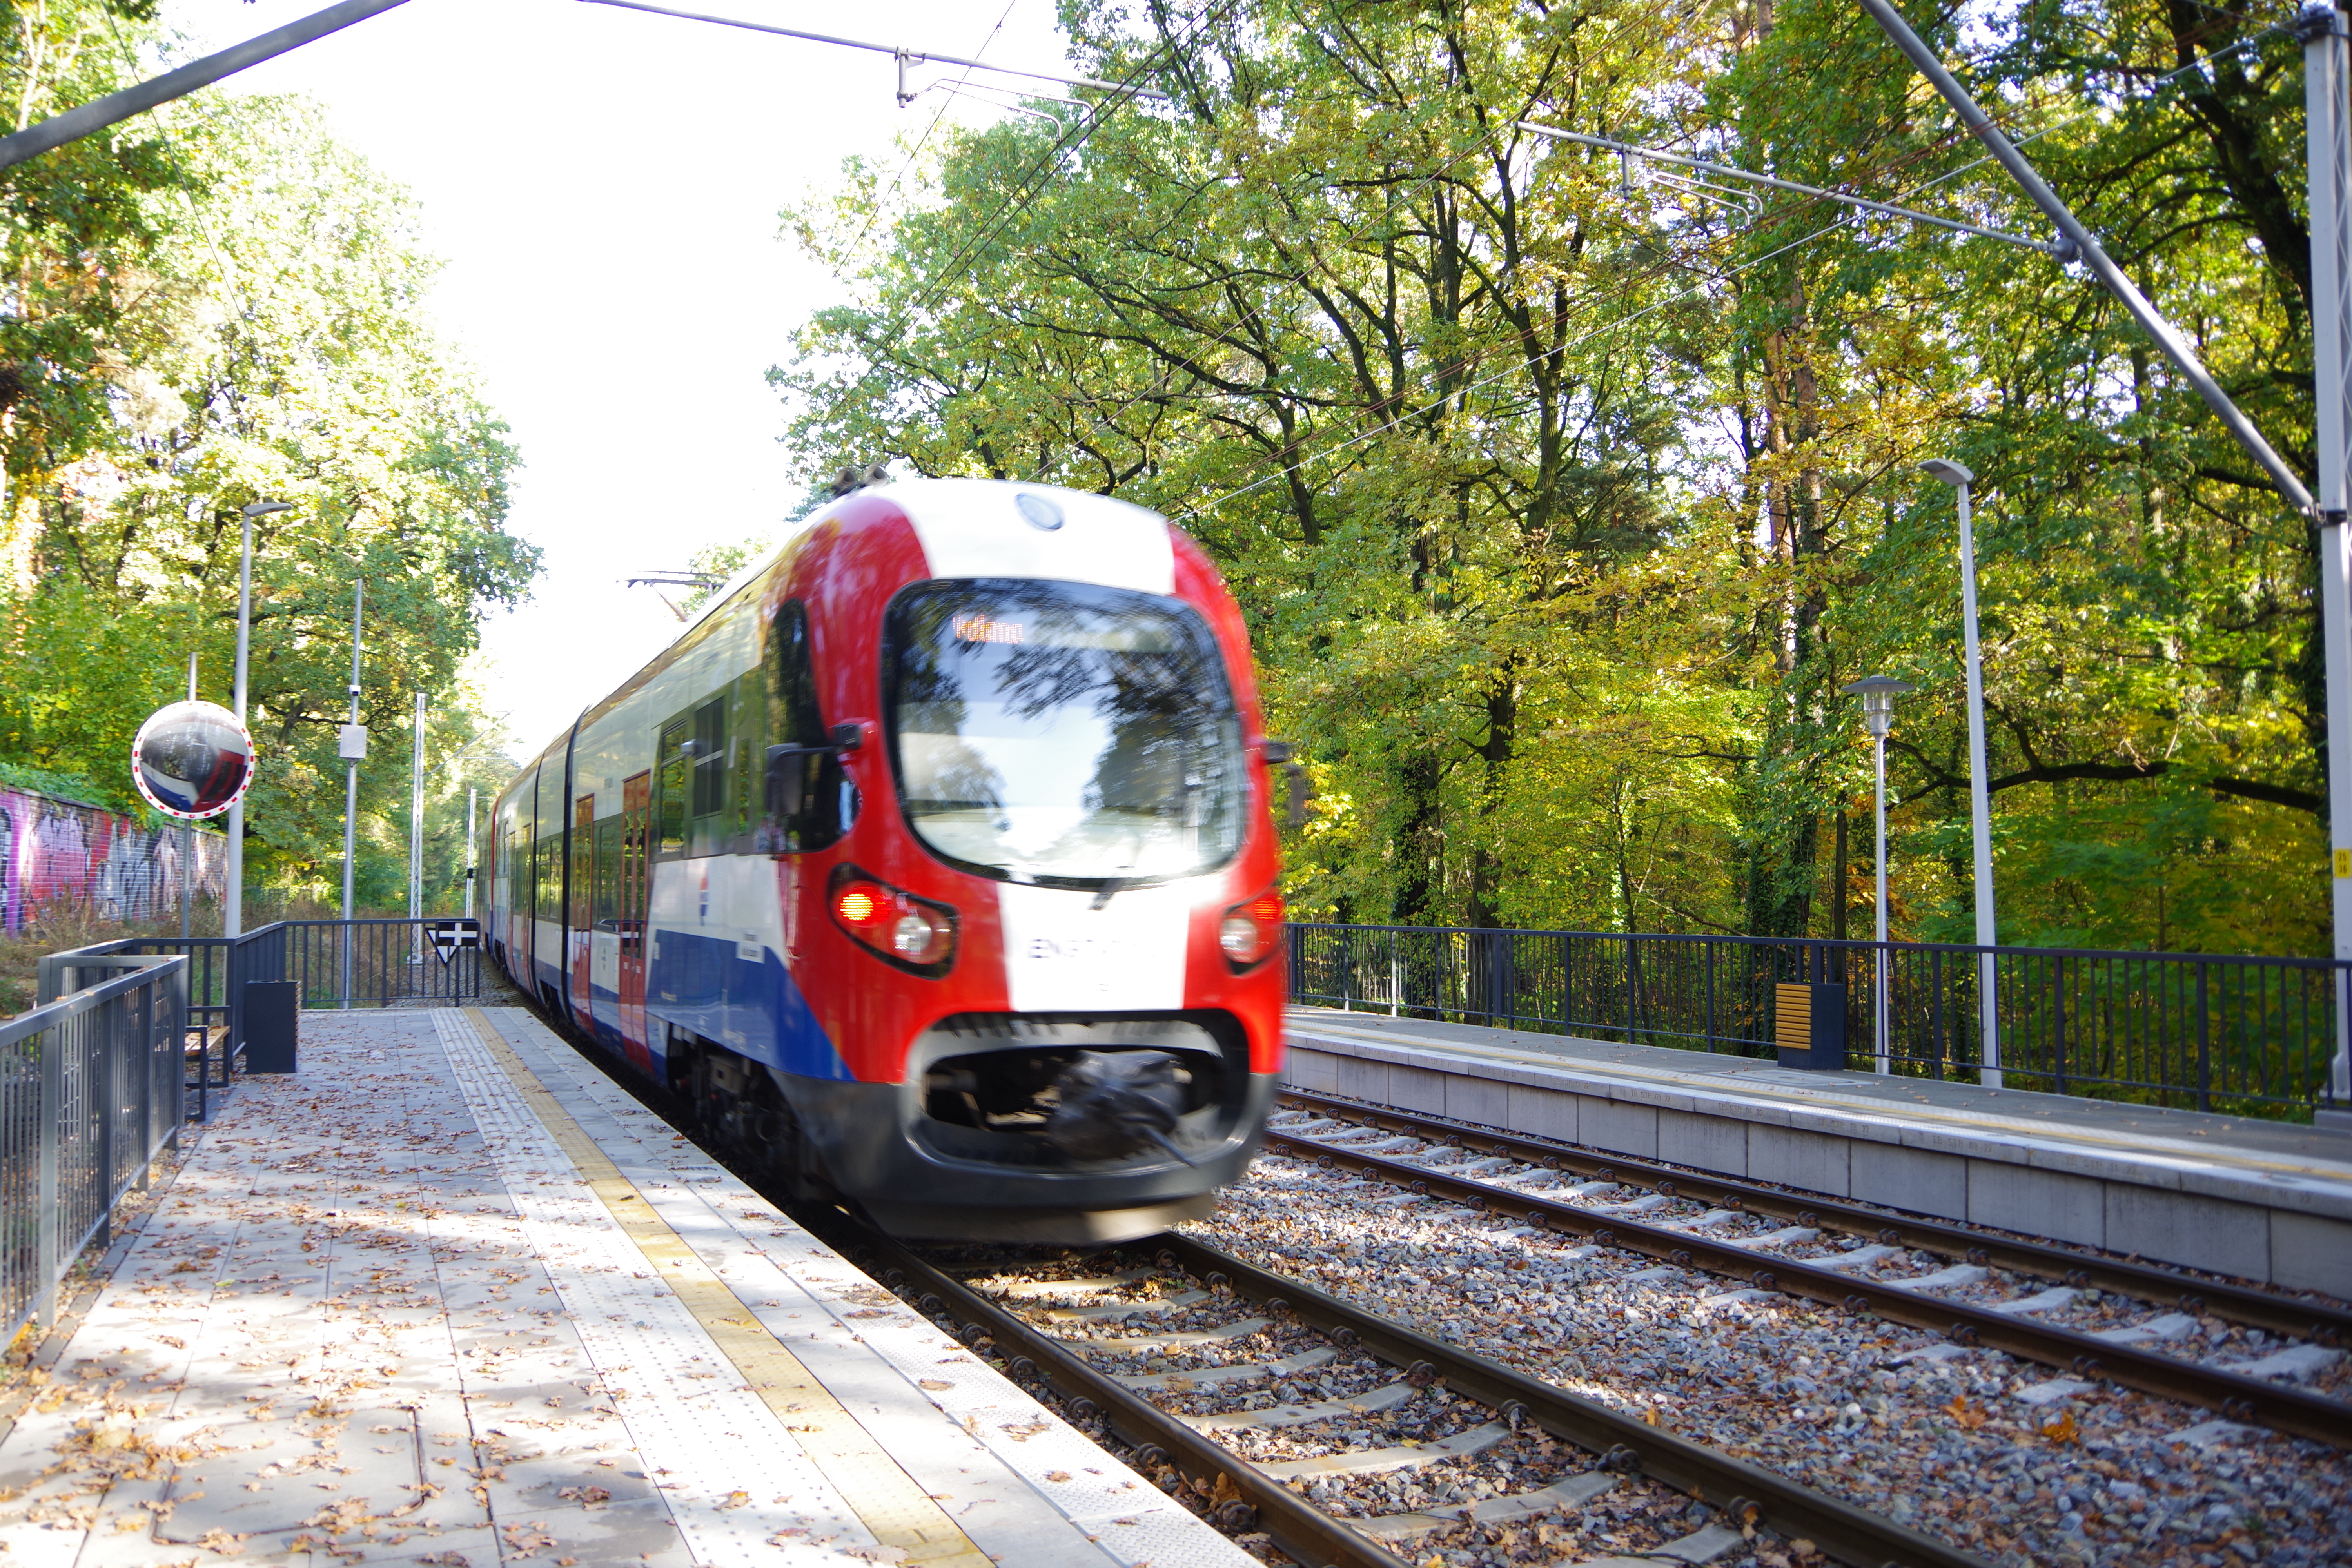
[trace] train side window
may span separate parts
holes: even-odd
[[[693,758],[691,854],[699,856],[719,853],[724,847],[728,773],[727,696],[723,693],[698,705],[693,715]]]
[[[753,847],[769,852],[795,853],[823,848],[837,840],[855,818],[856,798],[836,752],[830,745],[817,698],[810,626],[804,605],[789,600],[779,608],[769,627],[767,659],[768,712],[764,813]]]
[[[665,726],[660,734],[656,815],[658,822],[656,858],[678,856],[686,852],[693,741],[690,719],[680,718]]]
[[[537,872],[535,889],[535,916],[551,923],[563,921],[563,868],[562,862],[562,838],[558,835],[551,835],[538,841],[536,847]]]
[[[572,863],[569,887],[571,908],[569,922],[574,931],[583,931],[592,923],[590,911],[591,888],[594,873],[594,845],[593,828],[594,796],[587,795],[577,798],[572,838]]]
[[[760,822],[761,795],[761,775],[764,763],[765,710],[764,681],[757,669],[747,672],[729,688],[730,726],[727,753],[729,807],[726,818],[727,850],[731,853],[750,852]]]
[[[591,916],[593,930],[611,933],[618,929],[623,832],[623,817],[616,813],[593,825],[595,846]]]

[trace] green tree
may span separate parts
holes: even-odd
[[[24,415],[8,442],[14,570],[4,605],[13,657],[0,689],[0,755],[110,778],[145,712],[183,691],[187,652],[200,654],[205,696],[229,699],[242,505],[264,497],[294,505],[256,527],[250,713],[262,761],[247,808],[249,878],[318,891],[338,881],[342,789],[334,738],[347,713],[352,586],[366,581],[362,716],[383,742],[404,732],[415,691],[448,702],[485,609],[520,599],[536,567],[536,552],[503,530],[515,452],[465,367],[427,326],[424,300],[434,273],[409,198],[325,132],[313,108],[295,99],[195,99],[141,153],[155,178],[95,192],[120,207],[114,252],[90,260],[103,282],[45,299],[46,342],[73,342],[41,374],[84,401]],[[105,91],[129,62],[120,16],[100,27],[98,7],[51,5],[41,16],[81,18],[73,99]],[[362,810],[405,843],[407,781],[381,760],[363,773]],[[110,144],[93,138],[23,167],[76,166]],[[6,232],[26,255],[55,242],[20,215]],[[0,333],[34,327],[0,310]],[[37,29],[5,46],[40,52]]]
[[[1957,571],[1949,493],[1916,475],[1922,458],[1957,455],[1976,469],[2004,936],[2015,940],[2307,950],[2323,919],[2308,535],[2108,299],[2048,258],[1786,195],[1738,195],[1528,134],[1522,120],[1698,150],[1716,160],[2030,233],[2042,224],[1863,14],[1819,0],[1675,13],[1463,4],[1430,10],[1326,0],[1308,5],[1067,6],[1092,75],[1143,70],[1176,96],[1166,110],[1105,104],[1088,127],[1003,125],[948,144],[908,199],[880,212],[875,167],[853,164],[837,193],[786,214],[790,230],[851,284],[851,303],[815,315],[777,381],[812,472],[890,457],[918,472],[1033,479],[1112,491],[1168,512],[1213,552],[1248,612],[1276,726],[1305,747],[1323,799],[1290,857],[1294,906],[1311,915],[1809,934],[1845,929],[1866,855],[1835,826],[1867,801],[1868,750],[1842,683],[1877,671],[1914,679],[1893,748],[1898,934],[1966,938],[1970,929]],[[2298,191],[2300,49],[2221,10],[2132,0],[1972,21],[1979,59],[1961,67],[2284,450],[2310,448]],[[1934,18],[1929,34],[1956,58],[1956,18]],[[2244,49],[2179,75],[2198,51]]]

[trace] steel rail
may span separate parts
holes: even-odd
[[[2352,1405],[2192,1363],[2179,1361],[1964,1303],[1948,1301],[1803,1262],[1765,1255],[1690,1232],[1670,1229],[1366,1153],[1360,1153],[1269,1130],[1265,1145],[1325,1166],[1353,1169],[1424,1194],[1456,1198],[1473,1208],[1520,1215],[1531,1225],[1559,1228],[1614,1247],[1745,1280],[1755,1285],[1945,1334],[1958,1343],[1984,1346],[2073,1373],[2217,1410],[2225,1417],[2352,1449]]]
[[[1367,1120],[1386,1131],[1425,1132],[1538,1164],[1547,1161],[1591,1179],[1607,1179],[1743,1212],[1869,1235],[1882,1243],[1956,1256],[1969,1263],[2138,1297],[2324,1344],[2352,1340],[2352,1310],[2200,1279],[2151,1265],[2082,1256],[2054,1246],[1996,1236],[1833,1198],[1787,1192],[1640,1158],[1612,1155],[1447,1119],[1304,1089],[1284,1089],[1280,1098],[1301,1108]]]
[[[1138,1468],[1147,1472],[1170,1464],[1204,1497],[1230,1489],[1254,1512],[1248,1520],[1228,1513],[1213,1521],[1222,1527],[1263,1530],[1284,1552],[1307,1568],[1411,1568],[1408,1563],[1334,1516],[1324,1513],[1256,1468],[1099,1371],[999,1304],[918,1257],[902,1244],[850,1221],[838,1209],[812,1213],[791,1209],[794,1218],[864,1267],[877,1264],[880,1282],[913,1292],[926,1314],[941,1310],[992,1339],[1014,1372],[1034,1372],[1065,1395],[1066,1412],[1080,1418],[1099,1415],[1134,1450]]]
[[[1156,1248],[1211,1285],[1221,1283],[1268,1307],[1278,1304],[1342,1344],[1357,1345],[1409,1371],[1427,1370],[1451,1388],[1602,1457],[1605,1467],[1641,1474],[1715,1507],[1733,1527],[1764,1523],[1785,1534],[1811,1539],[1836,1559],[1868,1568],[1981,1568],[1984,1560],[1783,1477],[1360,1309],[1297,1279],[1280,1276],[1177,1233],[1129,1245],[1132,1249]]]
[[[1123,1247],[1270,1308],[1286,1309],[1345,1348],[1361,1348],[1407,1372],[1419,1384],[1439,1381],[1515,1422],[1525,1420],[1601,1458],[1605,1468],[1643,1475],[1707,1503],[1736,1526],[1760,1524],[1813,1540],[1832,1556],[1863,1568],[1985,1568],[1982,1560],[1772,1473],[1431,1338],[1172,1232]],[[1094,1367],[995,1301],[922,1259],[902,1244],[851,1224],[837,1211],[795,1216],[891,1286],[914,1294],[925,1312],[943,1311],[988,1337],[1016,1373],[1034,1372],[1071,1400],[1072,1415],[1101,1416],[1133,1446],[1143,1469],[1171,1463],[1198,1490],[1211,1494],[1222,1478],[1255,1511],[1255,1519],[1217,1521],[1262,1530],[1299,1563],[1343,1568],[1405,1568],[1402,1560]]]

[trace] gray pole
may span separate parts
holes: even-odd
[[[1894,697],[1916,689],[1911,684],[1883,676],[1874,676],[1842,686],[1843,693],[1860,697],[1864,725],[1873,741],[1875,795],[1875,932],[1873,994],[1874,1070],[1884,1075],[1891,1069],[1891,967],[1887,890],[1886,800],[1885,743],[1891,730]]]
[[[346,0],[341,4],[289,24],[162,76],[91,101],[0,140],[0,168],[5,168],[129,118],[395,6],[406,0]]]
[[[182,886],[182,937],[184,942],[192,936],[192,919],[194,831],[193,820],[184,818],[181,823],[180,879]],[[198,655],[194,650],[189,655],[188,674],[188,701],[197,700],[198,685],[197,680]]]
[[[241,724],[247,721],[250,595],[254,521],[257,517],[292,510],[289,502],[257,501],[242,508],[242,541],[233,701],[234,712]],[[242,935],[242,916],[244,809],[241,796],[227,813],[223,934],[231,937]]]
[[[242,517],[242,541],[232,710],[242,725],[247,720],[250,607],[250,584],[254,516],[248,508]],[[242,934],[242,863],[243,806],[241,799],[228,810],[226,822],[226,844],[222,934],[232,938]]]
[[[478,791],[469,785],[464,898],[464,914],[468,919],[473,919],[475,912],[477,807]]]
[[[1970,765],[1970,789],[1976,943],[1988,950],[1997,944],[1996,906],[1990,830],[1989,779],[1975,559],[1972,531],[1972,473],[1963,465],[1949,459],[1937,459],[1922,466],[1928,474],[1955,487],[1958,519]],[[1980,1080],[1986,1087],[2002,1088],[1998,1026],[1997,959],[1991,952],[1979,954],[1980,1030]]]
[[[2347,19],[2330,5],[2314,5],[2300,17],[2305,41],[2306,133],[2314,307],[2315,393],[2319,487],[2318,574],[2326,695],[2334,956],[2352,961],[2352,561],[2347,561],[2347,447],[2352,444],[2352,126],[2347,126]],[[2328,1093],[2340,1109],[2352,1095],[2352,1001],[2346,971],[2336,975],[2336,1034]]]
[[[409,908],[411,921],[422,919],[422,900],[424,795],[422,779],[426,699],[422,691],[415,693],[414,705],[411,815],[409,857]]]
[[[2301,479],[2267,442],[2207,371],[2189,343],[2137,289],[2060,198],[2053,192],[1887,0],[1860,0],[1864,8],[1958,113],[1963,122],[2070,242],[2086,266],[2120,302],[2265,471],[2295,510],[2309,516],[2314,504]]]
[[[359,760],[364,755],[363,730],[355,745],[351,731],[360,730],[362,627],[364,580],[355,581],[352,677],[349,688],[350,714],[341,751],[348,761],[341,898],[341,1002],[343,1011],[351,1008],[353,917],[356,799]]]
[[[1878,1074],[1888,1072],[1887,945],[1889,939],[1886,839],[1885,731],[1882,728],[1873,731],[1875,795],[1875,936],[1874,1000],[1874,1066]]]

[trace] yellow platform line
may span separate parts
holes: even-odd
[[[466,1012],[494,1059],[611,1215],[754,1392],[786,1425],[811,1459],[883,1545],[905,1551],[905,1561],[949,1568],[992,1568],[992,1559],[976,1546],[868,1431],[780,1341],[761,1325],[750,1309],[655,1211],[644,1194],[620,1172],[477,1007]]]

